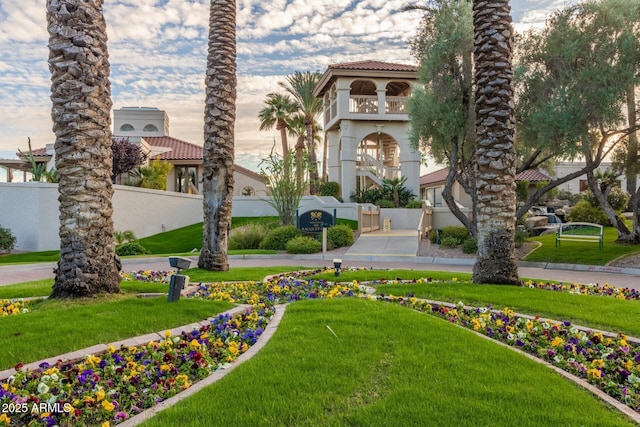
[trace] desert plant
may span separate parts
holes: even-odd
[[[46,163],[36,163],[33,153],[31,144],[30,137],[28,137],[28,152],[26,153],[18,149],[18,156],[23,160],[29,162],[30,167],[27,171],[33,175],[32,181],[39,182],[46,176]]]
[[[292,254],[307,254],[320,252],[322,249],[322,244],[318,241],[313,238],[305,236],[301,236],[293,239],[287,242],[286,247],[286,252]]]
[[[518,248],[522,247],[525,241],[529,236],[529,232],[525,229],[517,229],[515,233],[514,241],[515,243],[515,247]]]
[[[0,226],[0,252],[5,252],[10,253],[13,249],[15,245],[16,239],[15,237],[8,228],[4,228]]]
[[[281,250],[285,250],[288,242],[297,237],[301,236],[301,232],[293,225],[289,225],[285,226],[282,226],[269,231],[265,238],[260,243],[259,248],[262,249]]]
[[[132,230],[120,231],[116,230],[113,234],[116,245],[118,246],[128,242],[133,242],[137,241],[137,239],[135,235]]]
[[[327,239],[333,243],[334,247],[340,247],[349,246],[353,244],[354,240],[354,235],[352,230],[349,226],[341,224],[343,225],[336,225],[328,228],[327,233]]]
[[[230,250],[247,249],[259,249],[260,244],[267,235],[267,229],[261,224],[250,223],[246,225],[232,229],[230,235],[228,247]]]

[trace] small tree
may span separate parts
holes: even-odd
[[[4,228],[0,226],[0,253],[5,252],[9,253],[13,250],[16,240],[15,236],[11,232],[9,228]]]
[[[112,180],[115,181],[116,177],[121,174],[126,173],[141,165],[146,161],[147,157],[142,151],[139,146],[129,142],[128,138],[119,138],[113,140],[112,145],[113,158],[112,173]]]
[[[271,191],[271,198],[264,200],[277,211],[282,225],[290,225],[294,224],[295,214],[305,190],[307,182],[297,180],[294,166],[295,162],[295,155],[290,151],[283,156],[281,156],[272,149],[268,157],[262,160],[261,165],[265,165],[261,172],[263,176],[267,179],[267,184]]]

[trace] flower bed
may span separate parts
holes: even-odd
[[[29,302],[25,301],[0,300],[0,317],[2,317],[19,314],[28,313],[29,309],[27,307],[28,303]]]
[[[382,295],[369,297],[382,301],[395,303],[443,318],[453,323],[475,331],[531,354],[587,381],[636,411],[640,413],[640,345],[629,344],[625,335],[607,336],[600,332],[575,327],[569,322],[562,322],[519,316],[507,308],[501,311],[492,310],[490,306],[486,308],[466,307],[462,304],[456,305],[431,303],[414,297],[407,298]]]
[[[235,316],[219,315],[208,324],[199,329],[173,336],[168,331],[164,340],[137,347],[110,348],[105,354],[90,355],[77,362],[58,362],[54,366],[43,362],[37,370],[23,372],[21,363],[16,366],[17,373],[0,385],[0,401],[4,416],[0,421],[0,425],[61,426],[109,425],[118,423],[190,387],[192,383],[206,377],[215,371],[224,368],[257,341],[273,314],[273,310],[262,304]]]
[[[131,281],[135,280],[137,281],[159,283],[169,284],[171,276],[176,273],[173,271],[162,271],[141,270],[134,272],[120,272],[121,279],[127,281]]]

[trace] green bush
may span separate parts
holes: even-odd
[[[229,240],[228,249],[232,250],[247,249],[259,249],[260,244],[267,235],[267,230],[264,225],[257,223],[253,224],[249,224],[232,229],[230,235]]]
[[[286,252],[292,254],[308,254],[320,252],[322,249],[322,243],[318,241],[313,238],[305,236],[300,236],[288,241],[286,245]]]
[[[15,245],[16,239],[15,237],[8,228],[4,228],[0,226],[0,252],[8,252],[10,253],[13,249]]]
[[[608,202],[615,211],[620,212],[624,211],[627,207],[630,199],[630,194],[616,186],[612,188],[607,198]],[[594,207],[599,207],[599,204],[592,192],[590,190],[586,190],[581,193],[582,199],[587,201]]]
[[[381,208],[395,208],[395,205],[393,201],[386,199],[380,199],[375,201],[375,205],[376,205]]]
[[[600,207],[595,207],[587,200],[581,200],[569,210],[569,220],[573,222],[588,222],[603,225],[609,225],[609,219]]]
[[[458,240],[458,244],[462,242],[468,238],[470,234],[466,227],[462,226],[446,226],[442,228],[441,236],[441,240],[448,237],[452,237]]]
[[[433,229],[429,232],[428,237],[429,239],[432,244],[436,244],[438,237],[438,233],[436,229]]]
[[[337,199],[341,197],[341,188],[339,183],[332,181],[322,183],[319,190],[320,196],[332,196]]]
[[[529,237],[529,232],[525,229],[517,229],[515,233],[515,237],[514,239],[516,248],[520,248],[524,243],[527,238]]]
[[[414,209],[418,209],[422,208],[422,202],[417,200],[412,200],[407,203],[406,208]]]
[[[288,242],[297,237],[301,236],[301,232],[293,225],[286,226],[282,226],[269,231],[264,239],[260,242],[259,249],[281,250],[285,250]]]
[[[115,251],[118,256],[140,255],[147,254],[151,253],[146,249],[137,241],[127,242],[123,244],[116,247]]]
[[[349,246],[353,244],[354,240],[354,234],[351,228],[347,225],[334,225],[336,226],[329,227],[327,231],[327,240],[332,242],[335,247],[340,247]]]
[[[470,237],[463,241],[462,245],[462,249],[463,253],[468,254],[473,254],[477,252],[477,239],[472,237]]]
[[[441,237],[441,246],[449,248],[454,248],[460,245],[461,241],[458,239],[454,237],[451,236]]]

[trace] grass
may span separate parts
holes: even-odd
[[[25,282],[17,284],[2,286],[0,288],[0,299],[10,299],[34,297],[48,296],[51,292],[54,283],[54,279],[45,279],[35,281]],[[120,287],[123,293],[145,293],[168,292],[168,284],[143,282],[139,281],[121,281]]]
[[[272,266],[268,267],[245,267],[231,268],[226,272],[216,272],[197,268],[182,270],[181,274],[188,275],[191,283],[200,282],[204,282],[209,283],[227,281],[262,281],[265,276],[277,274],[284,272],[296,271],[309,269],[308,267],[296,266]]]
[[[604,227],[604,234],[603,239],[604,245],[604,249],[600,251],[597,243],[587,242],[575,242],[565,241],[561,242],[560,248],[556,249],[555,244],[555,234],[549,234],[529,239],[543,244],[523,259],[526,261],[577,264],[603,265],[621,256],[640,252],[638,245],[626,245],[614,243],[617,238],[617,232],[615,228],[611,227]]]
[[[160,413],[143,425],[147,427],[221,425],[264,426],[282,425],[313,426],[373,425],[396,426],[449,425],[464,426],[493,425],[539,426],[544,425],[620,426],[633,424],[593,396],[544,367],[524,357],[441,320],[397,306],[355,299],[311,300],[289,305],[284,319],[269,344],[250,360],[219,381]]]
[[[63,301],[59,300],[46,300],[30,303],[30,313],[0,318],[0,342],[4,343],[0,348],[0,370],[9,368],[20,362],[27,363],[62,354],[101,343],[105,344],[123,339],[171,328],[203,320],[232,307],[229,303],[205,300],[183,299],[168,304],[166,297],[150,298],[144,299],[129,295],[113,295],[89,299]]]

